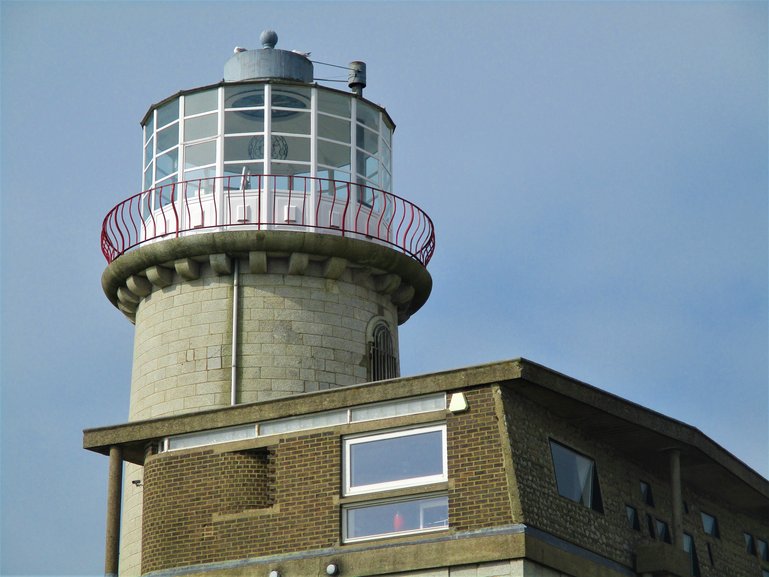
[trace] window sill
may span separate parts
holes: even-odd
[[[274,515],[280,513],[280,505],[274,505],[270,507],[255,509],[250,509],[235,513],[212,513],[212,522],[225,522],[253,518]]]

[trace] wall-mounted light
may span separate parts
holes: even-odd
[[[326,574],[330,576],[335,576],[339,574],[340,568],[339,570],[339,565],[336,563],[329,563],[326,568]]]
[[[449,405],[449,409],[452,413],[456,413],[466,411],[468,407],[467,401],[464,394],[460,392],[454,393],[451,397]]]

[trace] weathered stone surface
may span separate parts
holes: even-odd
[[[210,255],[209,259],[212,270],[219,275],[227,275],[232,273],[232,262],[230,257],[227,254],[221,253]]]
[[[172,270],[163,266],[155,265],[146,269],[145,273],[149,281],[154,285],[160,288],[162,288],[172,285],[174,274]]]
[[[126,285],[131,292],[142,297],[149,295],[152,291],[152,284],[146,277],[139,275],[131,275],[126,280]]]
[[[179,259],[174,262],[174,267],[176,271],[183,279],[192,280],[199,278],[200,274],[200,263],[189,258],[185,258],[183,259]]]

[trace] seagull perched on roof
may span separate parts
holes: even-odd
[[[236,54],[242,52],[247,51],[247,49],[239,46],[236,46],[233,51],[235,55]]]
[[[299,55],[304,57],[308,59],[311,54],[311,52],[305,52],[298,50],[294,49],[290,52],[292,52]]]

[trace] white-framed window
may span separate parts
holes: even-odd
[[[448,528],[448,496],[444,494],[429,494],[407,499],[378,501],[357,505],[348,506],[343,509],[343,542],[350,542],[440,530]]]
[[[396,430],[380,433],[345,437],[344,442],[344,495],[356,495],[386,490],[423,485],[447,480],[446,424],[429,426]]]

